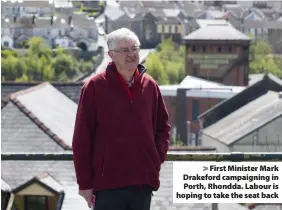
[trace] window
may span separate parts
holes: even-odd
[[[199,100],[192,100],[192,119],[193,121],[197,120],[198,115],[199,117],[200,109],[199,111],[200,107],[199,104]]]
[[[175,33],[178,33],[178,26],[175,26]]]
[[[47,210],[48,208],[48,200],[47,196],[25,196],[25,210]]]
[[[196,47],[194,45],[192,48],[192,52],[196,52]]]
[[[203,46],[202,50],[204,51],[202,52],[206,52],[206,46]]]
[[[219,46],[217,49],[217,52],[221,52],[222,50],[221,46],[220,48]]]
[[[172,33],[172,28],[173,27],[169,26],[169,33]]]
[[[232,51],[232,46],[228,46],[228,52],[231,53]]]
[[[8,41],[4,41],[4,45],[5,47],[9,47],[9,42]]]
[[[165,27],[163,25],[162,27],[162,33],[166,32],[165,31]]]

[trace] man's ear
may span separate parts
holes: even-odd
[[[113,52],[112,51],[108,51],[108,54],[111,59],[113,56]]]

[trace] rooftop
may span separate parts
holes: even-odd
[[[267,93],[248,103],[246,105],[231,113],[217,122],[206,128],[202,132],[207,135],[227,145],[229,145],[233,143],[262,126],[282,115],[282,100],[279,96],[279,92],[268,91]]]
[[[165,96],[176,96],[177,94],[177,90],[180,89],[187,89],[187,96],[201,97],[220,98],[228,98],[240,92],[245,89],[245,87],[237,86],[226,86],[222,84],[206,80],[200,78],[187,75],[181,83],[177,85],[161,85],[160,87],[161,93]]]
[[[230,98],[227,99],[217,104],[210,109],[201,114],[199,117],[200,120],[204,120],[204,124],[203,126],[204,128],[218,121],[234,111],[242,107],[249,102],[257,98],[265,93],[269,90],[271,90],[277,92],[282,91],[282,80],[275,76],[269,73],[261,77],[257,75],[256,81],[247,87],[239,93]]]
[[[236,29],[228,23],[211,23],[207,24],[202,24],[203,27],[199,28],[198,30],[194,31],[183,38],[183,39],[187,41],[190,40],[220,40],[218,41],[224,40],[222,41],[231,40],[244,40],[249,41],[250,39],[247,35],[243,33]]]
[[[1,127],[2,125],[2,143],[1,141],[2,151],[19,152],[28,152],[40,150],[43,151],[63,151],[71,148],[72,140],[77,104],[71,100],[57,89],[48,83],[44,83],[9,95],[1,111],[2,115]]]
[[[22,160],[14,161],[5,161],[1,161],[2,166],[1,177],[7,181],[13,190],[27,183],[42,173],[43,171],[50,176],[52,176],[52,180],[56,180],[65,192],[65,196],[62,207],[62,210],[88,210],[86,203],[81,196],[78,195],[77,190],[78,186],[77,186],[73,163],[72,161],[20,161]],[[212,210],[212,204],[190,203],[192,204],[174,204],[172,200],[172,194],[173,162],[166,161],[162,166],[160,176],[161,183],[160,188],[157,192],[154,192],[154,196],[152,197],[151,208],[153,210]],[[218,210],[246,210],[246,208],[238,204],[218,204]],[[53,189],[55,187],[51,185]]]

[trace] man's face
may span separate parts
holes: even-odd
[[[116,48],[109,52],[109,56],[110,56],[117,66],[119,68],[121,68],[121,70],[132,71],[133,71],[137,68],[139,61],[139,55],[140,47],[133,41],[127,40],[129,41],[121,41],[118,43]]]

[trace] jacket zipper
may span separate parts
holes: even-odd
[[[134,97],[133,91],[135,90],[135,86],[133,83],[132,92],[132,96],[130,102],[131,107],[133,104],[133,95]],[[139,75],[138,80],[134,81],[134,83],[138,81],[140,78],[141,80],[141,76],[148,70],[146,69]]]
[[[104,159],[103,157],[102,166],[102,175],[101,175],[103,178],[104,174]]]

